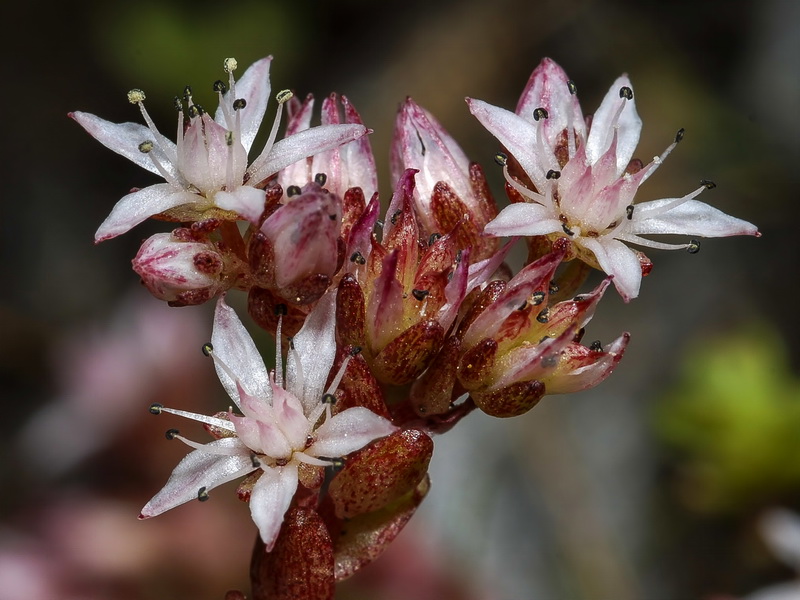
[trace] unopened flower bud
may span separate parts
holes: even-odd
[[[158,298],[177,305],[199,304],[211,298],[224,288],[221,277],[224,265],[223,258],[211,243],[188,241],[181,241],[171,233],[161,233],[151,237],[144,242],[132,263],[134,269],[150,292]]]

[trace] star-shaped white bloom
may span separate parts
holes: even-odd
[[[248,68],[237,83],[233,76],[237,61],[229,57],[224,63],[229,83],[218,81],[213,85],[219,96],[219,106],[213,119],[192,98],[191,90],[187,87],[184,94],[189,120],[185,124],[183,104],[176,98],[178,112],[177,143],[173,142],[160,133],[144,107],[145,94],[140,90],[130,90],[127,100],[139,106],[147,126],[131,123],[115,124],[88,113],[74,112],[69,115],[102,144],[148,170],[164,178],[166,182],[133,191],[122,198],[96,232],[95,241],[99,242],[120,235],[150,217],[168,211],[177,211],[181,220],[199,220],[212,208],[231,211],[248,220],[258,221],[264,207],[264,192],[256,186],[282,169],[302,159],[336,147],[359,138],[369,132],[362,124],[342,124],[313,127],[275,142],[283,103],[293,95],[287,89],[277,94],[279,106],[270,135],[260,155],[248,166],[248,154],[265,113],[270,93],[269,70],[272,58],[268,57],[256,62]]]
[[[298,468],[301,463],[328,467],[338,458],[360,449],[374,440],[398,430],[387,420],[362,407],[353,407],[331,416],[330,399],[346,369],[346,362],[334,378],[327,392],[324,387],[335,357],[336,347],[334,333],[335,295],[329,292],[316,305],[295,337],[288,355],[285,383],[280,359],[275,372],[270,376],[252,339],[232,309],[220,298],[216,308],[211,348],[205,348],[213,358],[220,381],[243,415],[229,412],[226,419],[201,415],[154,405],[151,412],[168,412],[204,423],[226,435],[206,444],[198,444],[170,430],[167,435],[196,448],[178,464],[165,486],[141,511],[140,519],[152,517],[193,499],[205,499],[212,488],[256,471],[261,473],[252,490],[249,501],[252,517],[268,550],[274,547],[284,516],[298,487]]]
[[[533,73],[520,99],[516,113],[470,98],[466,99],[471,112],[502,144],[518,163],[531,182],[530,188],[511,177],[504,166],[507,182],[527,200],[507,206],[485,229],[485,233],[496,236],[565,236],[570,238],[579,258],[613,276],[616,288],[626,301],[638,296],[642,273],[639,255],[625,243],[660,249],[697,249],[698,243],[670,244],[645,239],[642,235],[669,234],[710,237],[741,235],[759,235],[755,225],[728,215],[694,198],[714,184],[707,182],[686,196],[633,204],[639,185],[650,177],[683,136],[683,129],[664,153],[645,166],[632,158],[640,135],[642,123],[636,111],[631,83],[625,74],[615,81],[588,125],[578,102],[575,85],[555,62],[545,58]]]

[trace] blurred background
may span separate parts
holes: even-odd
[[[4,69],[15,88],[4,95],[2,277],[0,368],[5,433],[0,440],[0,600],[154,600],[182,598],[218,600],[231,588],[244,587],[255,528],[230,487],[218,490],[209,504],[192,503],[148,522],[135,521],[140,507],[157,491],[185,450],[162,436],[175,423],[154,419],[145,409],[153,401],[203,412],[224,409],[226,398],[198,348],[210,337],[210,306],[170,309],[150,297],[128,265],[143,238],[170,226],[150,222],[121,237],[94,247],[93,232],[121,196],[156,179],[94,141],[65,115],[72,110],[90,111],[114,122],[141,120],[124,95],[133,86],[147,91],[149,111],[164,132],[174,127],[173,96],[190,83],[200,104],[215,105],[210,83],[222,76],[222,58],[234,55],[243,66],[272,53],[272,91],[289,88],[321,98],[332,91],[347,94],[371,129],[384,202],[392,191],[387,167],[397,105],[408,95],[435,114],[471,157],[485,165],[501,203],[500,171],[490,168],[497,145],[469,114],[462,98],[472,96],[512,109],[531,71],[545,55],[557,60],[577,84],[584,112],[592,112],[619,73],[630,74],[644,128],[637,155],[648,162],[684,127],[687,137],[640,193],[639,201],[686,194],[704,177],[719,184],[701,199],[758,225],[764,237],[707,240],[698,255],[650,251],[655,267],[639,298],[627,306],[609,292],[586,335],[605,342],[628,330],[633,342],[615,374],[598,388],[568,397],[548,397],[526,416],[501,421],[475,413],[436,442],[430,495],[385,557],[341,587],[342,599],[657,600],[743,598],[798,577],[794,561],[781,562],[760,525],[773,508],[800,509],[800,387],[798,383],[797,233],[800,171],[800,4],[791,0],[674,1],[525,0],[277,2],[268,0],[105,3],[76,0],[70,3],[16,3],[4,9]]]

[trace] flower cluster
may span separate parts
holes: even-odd
[[[593,116],[583,116],[573,81],[549,58],[536,67],[514,112],[468,98],[469,109],[504,147],[495,158],[503,167],[510,204],[500,211],[479,165],[471,161],[433,115],[409,98],[399,108],[391,151],[392,194],[382,211],[375,162],[362,118],[348,98],[331,95],[322,102],[320,124],[313,126],[314,100],[279,91],[276,117],[263,150],[251,162],[247,160],[270,98],[269,57],[256,62],[236,82],[234,58],[223,62],[228,79],[214,84],[220,103],[213,118],[195,102],[189,87],[175,101],[178,118],[176,143],[161,134],[144,107],[145,93],[132,89],[127,99],[138,106],[146,124],[114,124],[84,112],[69,115],[98,141],[166,180],[123,196],[97,231],[96,242],[122,234],[148,218],[180,222],[179,228],[147,238],[132,263],[144,284],[157,297],[177,306],[200,304],[217,297],[211,343],[203,346],[234,406],[211,417],[153,404],[153,414],[167,413],[201,423],[214,440],[199,444],[171,428],[166,435],[192,447],[164,486],[144,507],[139,518],[150,518],[191,500],[206,500],[214,487],[239,478],[238,494],[248,505],[260,535],[251,570],[255,597],[332,597],[334,584],[375,559],[402,528],[426,494],[434,434],[443,434],[476,408],[498,418],[527,413],[543,396],[592,388],[611,374],[627,349],[627,332],[609,343],[583,343],[584,332],[611,283],[626,301],[636,297],[652,261],[627,243],[653,248],[698,248],[698,243],[664,244],[641,236],[656,234],[702,236],[759,235],[756,228],[695,199],[711,182],[682,197],[636,202],[635,194],[683,137],[682,129],[664,153],[646,165],[633,157],[641,127],[628,77],[618,78]],[[249,317],[276,340],[276,367],[269,372],[251,336],[224,298],[231,288],[246,292]],[[505,260],[518,237],[526,238],[529,259],[515,272]],[[594,267],[608,274],[592,290],[581,290]],[[283,109],[288,113],[284,138],[277,140]]]

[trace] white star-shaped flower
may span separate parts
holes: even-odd
[[[216,308],[211,347],[205,348],[213,358],[220,381],[242,414],[228,413],[227,418],[212,417],[153,405],[150,411],[171,413],[204,423],[224,435],[208,444],[198,444],[170,430],[167,435],[196,448],[178,464],[165,486],[141,511],[140,519],[152,517],[191,500],[207,498],[208,490],[258,470],[260,475],[252,489],[249,502],[252,517],[268,550],[274,546],[285,514],[297,489],[299,464],[329,466],[338,458],[359,450],[374,440],[398,430],[388,420],[362,407],[353,407],[331,416],[331,397],[346,369],[346,362],[340,369],[326,392],[324,387],[335,357],[335,294],[330,293],[323,297],[308,316],[288,353],[285,383],[280,359],[275,372],[270,376],[252,339],[232,309],[220,298]]]
[[[668,244],[641,237],[650,234],[674,234],[709,237],[760,234],[754,225],[726,214],[694,198],[714,185],[706,181],[697,189],[681,198],[668,198],[634,204],[634,197],[640,185],[650,177],[683,136],[683,129],[664,153],[645,166],[632,158],[640,135],[642,123],[636,111],[631,83],[625,74],[616,80],[587,125],[576,95],[576,86],[555,62],[545,58],[533,73],[514,113],[479,100],[467,98],[470,111],[501,143],[517,162],[530,182],[523,185],[504,168],[507,181],[526,201],[507,206],[485,229],[485,233],[495,236],[569,236],[579,258],[613,276],[616,288],[626,301],[638,296],[642,275],[639,254],[625,244],[630,243],[652,248],[697,250],[698,243]]]
[[[140,90],[130,90],[127,100],[139,106],[147,126],[131,123],[115,124],[88,113],[74,111],[69,115],[102,144],[148,170],[164,178],[165,182],[133,191],[122,198],[96,232],[95,241],[100,242],[121,234],[150,217],[168,211],[175,211],[182,220],[200,220],[206,216],[221,216],[221,211],[207,212],[215,208],[234,213],[255,223],[264,209],[264,191],[257,187],[275,173],[299,160],[336,147],[362,137],[369,131],[361,124],[333,124],[310,128],[276,141],[283,103],[293,95],[287,90],[277,93],[279,106],[270,135],[260,155],[248,165],[248,155],[264,115],[270,95],[269,70],[272,58],[268,57],[256,62],[248,68],[237,83],[233,76],[237,61],[229,57],[224,63],[229,82],[217,81],[213,87],[219,96],[219,106],[213,119],[193,101],[190,88],[186,88],[184,95],[188,114],[188,123],[184,122],[184,104],[176,98],[178,113],[177,142],[173,142],[160,133],[144,107],[145,94]]]

